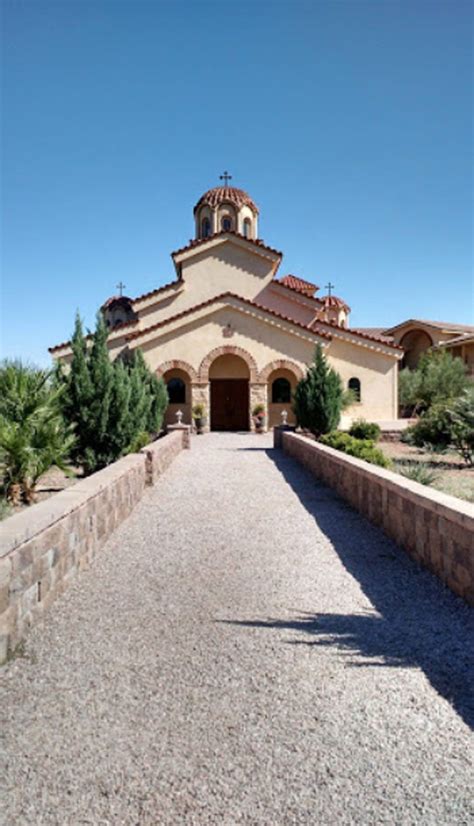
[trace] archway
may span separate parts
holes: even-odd
[[[169,403],[165,413],[164,422],[165,425],[176,424],[177,419],[175,414],[180,410],[183,414],[182,421],[186,424],[191,424],[191,409],[192,403],[191,382],[191,378],[188,372],[181,368],[172,367],[161,374],[164,381],[167,387],[169,396]]]
[[[242,356],[231,353],[225,353],[216,357],[210,365],[208,371],[210,386],[210,422],[211,430],[224,431],[249,431],[250,420],[249,413],[249,388],[250,370],[248,365]]]
[[[401,367],[408,367],[412,369],[416,368],[421,355],[433,345],[433,341],[428,333],[421,329],[412,329],[405,334],[400,341],[400,345],[404,348],[405,353],[401,363]]]
[[[262,371],[262,375],[267,383],[268,393],[268,427],[272,428],[282,423],[282,412],[286,410],[287,416],[287,420],[289,424],[295,424],[296,420],[292,408],[292,400],[298,381],[302,378],[303,374],[299,367],[289,362],[282,366],[275,366],[272,370],[266,369]]]

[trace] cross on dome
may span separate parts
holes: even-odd
[[[229,174],[228,171],[224,171],[224,173],[218,177],[222,180],[224,181],[224,185],[227,186],[229,181],[232,179],[232,175]]]

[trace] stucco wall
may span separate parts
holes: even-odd
[[[0,544],[0,664],[4,660],[53,602],[67,587],[72,578],[80,571],[89,565],[100,547],[120,523],[126,518],[143,495],[146,484],[153,484],[182,448],[187,446],[188,429],[176,431],[148,446],[139,454],[132,454],[47,500],[9,518],[2,525]]]
[[[352,418],[364,417],[372,421],[380,421],[396,419],[398,415],[397,387],[398,383],[398,363],[393,357],[387,356],[369,349],[351,345],[345,341],[334,339],[331,343],[328,350],[328,357],[331,364],[340,375],[347,389],[349,378],[358,378],[361,383],[361,401],[346,410],[344,415]]]
[[[470,604],[474,606],[474,507],[468,503],[418,484],[389,471],[374,466],[312,441],[303,436],[285,432],[276,434],[285,451],[307,467],[312,473],[335,489],[337,493],[372,522],[379,526],[417,561],[434,573],[452,590]]]

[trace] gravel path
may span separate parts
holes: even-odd
[[[3,823],[12,826],[101,824],[160,825],[308,824],[320,826],[407,824],[442,826],[472,824],[472,696],[469,692],[469,653],[474,637],[471,611],[372,527],[287,457],[270,449],[271,437],[215,434],[193,439],[192,451],[184,451],[102,550],[91,569],[81,574],[29,637],[23,654],[3,668],[0,729],[5,753]]]

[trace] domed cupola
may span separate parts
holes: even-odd
[[[203,194],[194,208],[196,231],[196,238],[201,239],[209,237],[220,232],[234,232],[250,239],[256,239],[258,235],[258,208],[252,199],[245,191],[228,185],[231,176],[225,173],[221,176],[226,185],[213,188]]]

